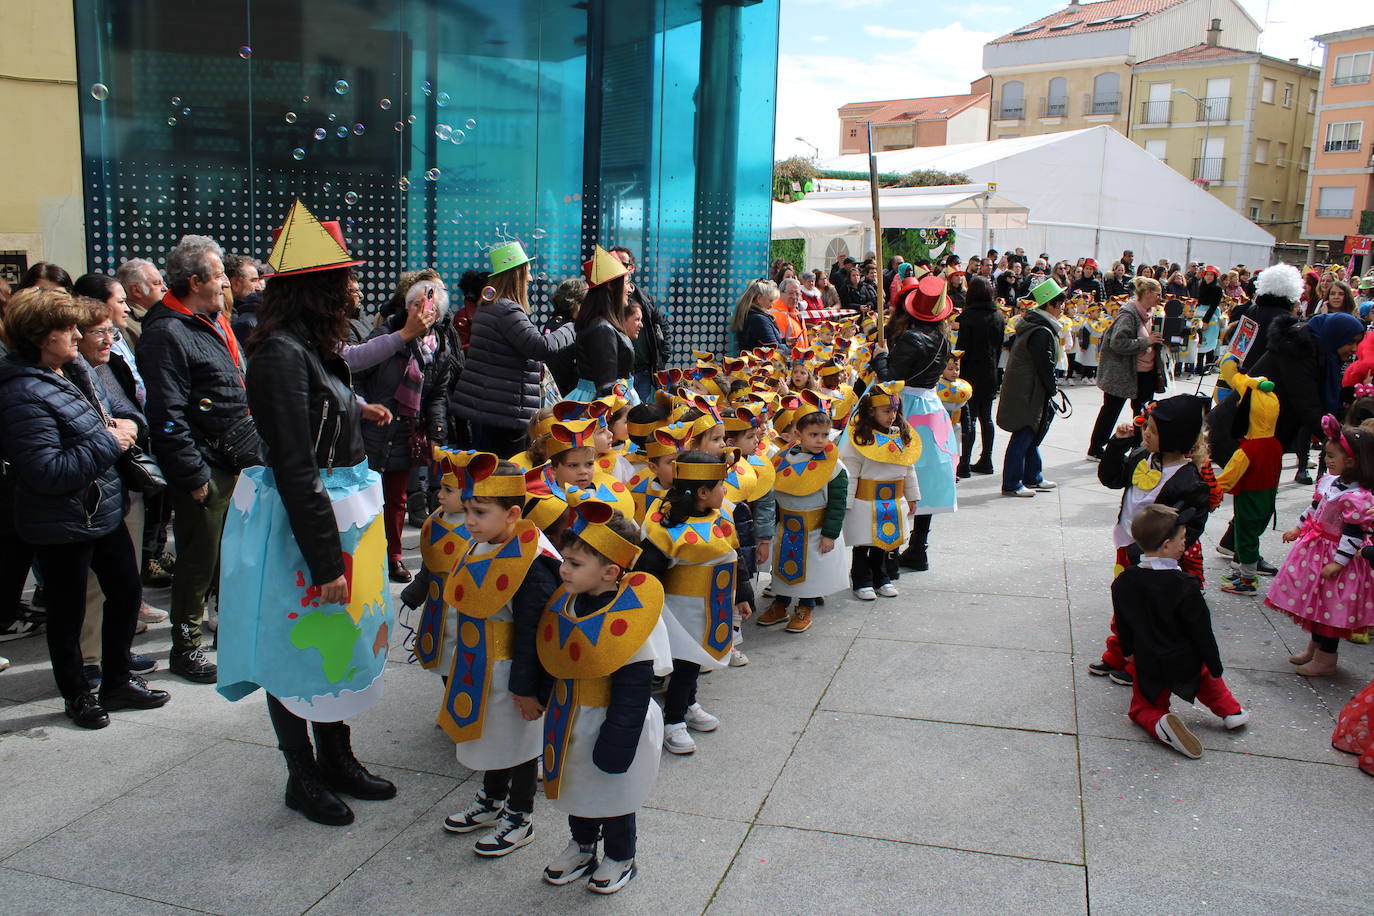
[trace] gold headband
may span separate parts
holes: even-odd
[[[685,462],[680,459],[674,462],[674,480],[708,483],[722,482],[729,473],[730,466],[722,462]]]

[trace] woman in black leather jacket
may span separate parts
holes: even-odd
[[[578,379],[576,386],[568,396],[570,400],[587,402],[608,393],[617,381],[631,378],[634,367],[634,347],[624,330],[624,314],[629,291],[626,266],[608,255],[603,261],[599,247],[597,255],[583,265],[589,288],[575,320],[574,362]]]
[[[359,495],[379,496],[380,482],[365,466],[360,408],[351,387],[350,372],[339,350],[348,338],[350,264],[337,269],[274,275],[269,281],[259,313],[259,324],[248,344],[247,397],[267,453],[265,463],[275,482],[275,492],[261,481],[256,499],[280,499],[308,575],[306,599],[316,596],[313,606],[344,605],[353,614],[350,589],[374,581],[384,590],[382,571],[366,569],[365,562],[382,563],[380,553],[365,560],[361,546],[346,556],[336,516],[344,511],[325,488],[336,486],[335,476],[366,475],[370,485],[353,491]],[[318,673],[314,658],[301,655],[298,691],[293,671],[257,671],[251,663],[228,657],[239,644],[260,645],[267,618],[311,616],[297,595],[287,593],[276,600],[270,583],[264,578],[262,607],[256,620],[237,618],[225,604],[221,616],[220,690],[234,700],[264,685],[271,720],[289,769],[285,803],[315,822],[333,825],[351,824],[354,815],[336,792],[364,799],[387,799],[397,794],[394,784],[370,773],[353,757],[349,726],[331,718],[317,695],[307,706],[281,698],[311,697],[310,678]],[[380,677],[353,686],[341,670],[334,686],[366,691],[380,685]],[[314,721],[315,748],[313,752],[304,717],[318,709],[321,720]],[[289,631],[292,644],[312,645],[299,627]],[[385,641],[390,627],[376,623],[375,639]],[[362,626],[375,612],[354,619]],[[366,531],[371,523],[365,518],[357,524]],[[354,700],[352,714],[366,706]],[[229,554],[230,535],[226,532],[225,549]],[[325,617],[345,613],[340,607]],[[381,695],[377,688],[367,703]]]

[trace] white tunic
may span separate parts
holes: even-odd
[[[908,529],[906,500],[919,501],[920,489],[915,464],[907,466],[878,461],[861,455],[848,436],[841,445],[840,456],[848,472],[848,499],[844,530],[844,542],[848,547],[874,546],[875,505],[873,501],[855,497],[860,479],[878,482],[904,480],[904,493],[900,501],[898,518],[902,528],[895,542],[899,545],[905,540]]]
[[[775,490],[778,518],[773,550],[773,574],[771,578],[771,589],[776,597],[813,598],[834,594],[848,587],[848,559],[844,534],[840,533],[832,550],[825,555],[820,552],[821,526],[806,529],[805,574],[800,580],[788,583],[779,572],[779,564],[789,560],[784,554],[788,523],[787,513],[802,513],[827,508],[828,485],[823,485],[811,493],[801,496],[794,496]],[[837,458],[830,480],[843,471],[843,463]]]

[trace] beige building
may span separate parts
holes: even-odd
[[[990,140],[1042,134],[1106,124],[1129,135],[1132,69],[1137,62],[1180,51],[1196,43],[1213,18],[1222,18],[1234,47],[1256,51],[1261,28],[1235,0],[1104,0],[1094,3],[1074,3],[1000,37],[984,46],[984,70],[993,80]]]
[[[1303,238],[1309,240],[1313,259],[1343,260],[1346,236],[1370,234],[1361,230],[1363,215],[1374,210],[1374,97],[1374,25],[1315,36],[1315,40],[1323,44],[1325,53],[1311,139],[1312,155],[1310,178],[1304,196],[1308,202]],[[1318,242],[1324,243],[1322,252],[1315,249]]]
[[[840,121],[839,155],[867,152],[867,123],[873,122],[875,150],[881,151],[983,141],[987,136],[991,97],[986,89],[987,77],[971,85],[970,93],[961,95],[848,103],[838,110]]]
[[[1312,129],[1320,75],[1318,70],[1296,63],[1222,45],[1220,24],[1215,20],[1201,44],[1134,64],[1128,135],[1145,149],[1275,235],[1280,243],[1297,243],[1300,233]]]

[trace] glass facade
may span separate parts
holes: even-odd
[[[339,218],[353,251],[370,262],[361,270],[365,299],[372,308],[384,303],[399,270],[434,265],[454,284],[463,270],[486,268],[486,248],[514,236],[536,257],[538,303],[562,277],[573,275],[593,243],[627,245],[639,258],[636,280],[669,312],[677,354],[725,346],[727,318],[740,289],[767,268],[779,0],[248,0],[209,5],[173,0],[76,0],[88,259],[92,270],[109,270],[129,256],[160,258],[187,231],[211,235],[228,250],[264,256],[292,198],[301,197],[321,219]]]

